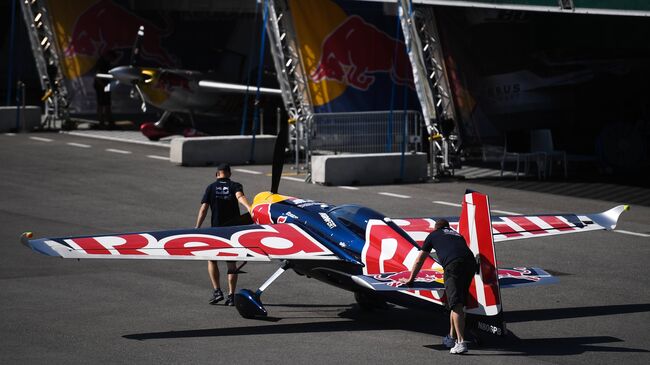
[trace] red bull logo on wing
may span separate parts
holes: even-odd
[[[388,73],[395,83],[413,87],[413,77],[411,68],[404,43],[383,32],[357,15],[349,17],[324,39],[321,46],[321,56],[315,68],[310,74],[311,81],[318,83],[324,80],[335,80],[360,90],[367,90],[375,81],[375,73]]]
[[[373,275],[373,278],[379,281],[386,282],[386,285],[393,287],[399,287],[405,284],[401,280],[409,280],[411,273],[410,271],[402,271],[402,272],[382,274]],[[431,269],[420,270],[414,282],[421,283],[427,283],[438,282],[443,283],[444,274],[442,271],[438,271]]]

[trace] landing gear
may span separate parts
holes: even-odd
[[[354,294],[355,300],[361,309],[365,311],[372,311],[378,309],[386,309],[391,308],[384,300],[377,296],[369,293],[361,292],[355,292]]]
[[[235,294],[235,306],[242,317],[247,318],[266,317],[268,314],[261,301],[261,295],[267,287],[289,268],[290,268],[290,265],[286,260],[277,271],[255,292],[248,289],[242,289]]]

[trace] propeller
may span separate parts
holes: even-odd
[[[130,65],[132,66],[136,66],[139,62],[140,58],[141,46],[143,40],[144,34],[144,26],[141,25],[138,30],[132,49],[131,60]]]
[[[276,138],[274,149],[272,171],[272,178],[271,193],[276,194],[278,193],[278,189],[283,169],[285,151],[287,143],[288,137],[288,128],[289,120],[284,118],[280,125],[280,129]]]

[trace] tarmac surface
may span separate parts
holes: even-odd
[[[214,167],[190,168],[171,165],[166,148],[58,133],[0,134],[0,135],[0,363],[243,363],[350,364],[355,363],[526,364],[650,364],[650,218],[649,189],[610,184],[479,179],[405,185],[347,187],[329,187],[303,183],[286,165],[279,193],[337,204],[360,203],[395,218],[459,214],[461,197],[467,187],[490,195],[492,210],[519,213],[590,213],[603,211],[619,204],[632,204],[632,210],[623,214],[616,231],[565,235],[499,243],[496,248],[499,263],[504,266],[537,266],[559,275],[559,284],[502,291],[505,314],[511,335],[503,340],[470,346],[469,355],[452,356],[439,342],[449,328],[446,316],[401,308],[364,312],[357,307],[352,294],[288,271],[268,288],[262,298],[271,315],[266,321],[241,318],[233,307],[207,305],[211,289],[204,262],[117,260],[63,260],[43,256],[20,245],[19,234],[32,230],[37,238],[193,227],[204,187],[214,179]],[[270,166],[235,166],[232,179],[241,182],[249,199],[270,187]],[[276,269],[277,263],[248,264],[239,279],[239,288],[257,289]]]

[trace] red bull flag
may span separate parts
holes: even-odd
[[[358,111],[419,109],[417,97],[414,90],[412,71],[396,13],[381,4],[377,4],[324,0],[291,0],[290,5],[301,52],[302,59],[308,79],[310,93],[315,112],[349,112]]]

